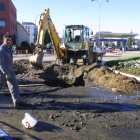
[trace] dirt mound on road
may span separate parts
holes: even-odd
[[[134,78],[129,77],[122,75],[113,73],[113,72],[106,67],[101,67],[101,68],[97,70],[94,74],[88,76],[92,77],[90,78],[95,80],[93,80],[95,84],[100,86],[105,87],[109,89],[111,89],[115,91],[128,92],[139,91],[139,86],[137,80]]]
[[[45,79],[46,83],[51,86],[60,86],[64,87],[75,86],[84,86],[85,84],[83,78],[84,75],[93,69],[98,67],[99,68],[100,66],[96,64],[95,64],[88,66],[84,66],[86,65],[81,66],[76,64],[66,64],[62,66],[54,64],[55,65],[47,66],[45,69],[45,73],[40,76]]]
[[[88,66],[84,65],[80,66],[81,65],[72,64],[60,66],[61,65],[53,65],[46,67],[44,74],[41,77],[45,79],[46,83],[52,86],[60,86],[64,87],[73,86],[93,86],[97,85],[109,89],[116,91],[127,92],[139,91],[139,86],[137,80],[134,78],[132,78],[114,73],[106,67],[102,67],[100,66],[96,63],[93,64]]]
[[[14,70],[16,74],[21,74],[27,71],[28,68],[29,70],[29,60],[22,59],[20,60],[14,61],[13,66]]]
[[[44,67],[44,71],[36,70],[31,68],[28,60],[19,60],[14,62],[14,67],[16,75],[17,73],[17,78],[21,77],[25,79],[28,77],[32,80],[35,82],[35,80],[39,81],[45,80],[46,84],[50,86],[59,86],[63,87],[78,86],[97,86],[104,87],[108,89],[110,89],[116,92],[118,91],[125,92],[129,93],[127,92],[139,91],[139,86],[138,81],[134,78],[132,78],[118,74],[113,73],[111,70],[104,66],[105,67],[102,67],[96,63],[86,66],[87,65],[70,64],[60,65],[49,63],[45,66]]]

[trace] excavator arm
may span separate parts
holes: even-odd
[[[48,32],[50,36],[51,41],[53,45],[55,53],[55,57],[58,59],[67,59],[67,49],[64,47],[60,47],[61,39],[59,37],[54,25],[52,21],[49,13],[49,9],[45,9],[44,13],[45,17],[44,17],[45,19],[43,24],[45,25],[42,27],[46,27],[45,30],[47,27],[48,31]]]
[[[44,56],[43,51],[44,41],[46,29],[47,29],[51,40],[51,42],[53,45],[54,50],[56,59],[62,60],[67,59],[67,48],[63,47],[59,47],[63,45],[59,45],[61,44],[61,40],[58,35],[54,25],[52,22],[49,12],[49,9],[45,9],[44,11],[45,12],[41,14],[39,24],[39,29],[37,37],[37,42],[35,44],[35,50],[33,56],[31,56],[29,60],[31,64],[35,67],[39,67],[42,68],[42,64],[43,54]]]

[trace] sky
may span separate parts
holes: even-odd
[[[96,1],[86,0],[12,0],[12,1],[15,6],[17,10],[17,19],[20,23],[25,22],[32,22],[37,24],[38,26],[40,14],[44,12],[44,10],[49,8],[50,10],[50,16],[54,25],[55,25],[56,29],[60,36],[61,38],[62,34],[64,25],[83,25],[87,26],[92,30],[94,34],[99,31],[99,12],[100,10],[100,31],[109,31],[115,33],[130,33],[132,30],[132,33],[138,33],[139,35],[134,38],[139,39],[140,39],[140,11],[139,4],[140,6],[140,0],[109,0],[109,2],[108,2],[101,0]],[[101,5],[101,9],[99,10],[99,2]]]

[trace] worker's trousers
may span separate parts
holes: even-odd
[[[0,91],[6,83],[7,82],[8,87],[11,94],[11,95],[13,102],[17,102],[20,101],[19,90],[17,81],[15,77],[14,73],[12,73],[14,74],[10,73],[12,77],[12,81],[7,81],[5,76],[0,70]]]

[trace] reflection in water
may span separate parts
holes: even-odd
[[[116,93],[114,93],[106,89],[105,89],[98,87],[91,87],[90,90],[89,90],[93,97],[94,96],[100,98],[105,98],[106,100],[110,100],[119,102],[123,102],[127,100],[128,99],[133,99],[139,97],[140,97],[140,95],[135,95],[137,94],[134,95],[125,93],[121,93],[120,91],[120,94]]]

